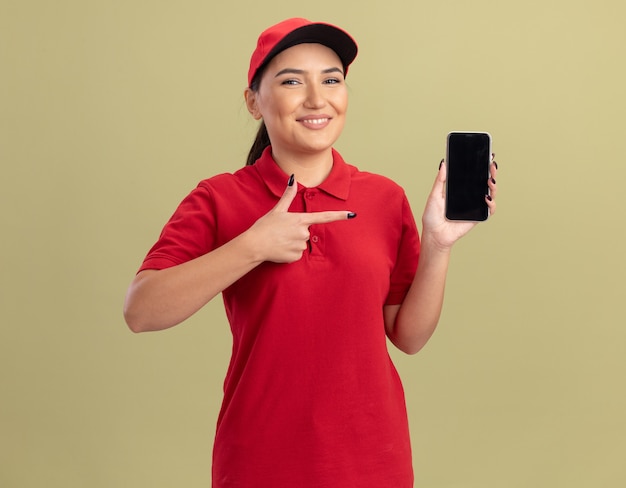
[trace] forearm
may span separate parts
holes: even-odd
[[[124,317],[130,329],[135,332],[162,330],[178,324],[192,315],[225,289],[260,263],[249,245],[249,236],[245,233],[217,249],[184,264],[161,270],[146,270],[137,275],[128,289],[124,306]]]
[[[408,354],[415,354],[422,348],[434,333],[440,317],[443,304],[446,278],[450,257],[450,248],[440,248],[424,236],[420,253],[420,259],[413,282],[393,321],[388,324],[387,334],[396,347]]]

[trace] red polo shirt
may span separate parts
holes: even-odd
[[[263,263],[222,292],[233,337],[232,357],[224,384],[224,398],[217,425],[213,457],[213,488],[309,488],[407,488],[413,486],[411,452],[403,388],[388,353],[382,311],[384,304],[401,304],[414,275],[419,253],[419,237],[404,191],[387,178],[362,171],[346,163],[335,150],[333,168],[327,179],[316,188],[301,187],[289,211],[352,210],[359,215],[355,219],[311,226],[310,247],[299,261],[289,264]],[[276,204],[286,187],[288,176],[275,164],[269,147],[255,165],[202,181],[178,207],[140,269],[163,269],[205,254],[243,232]]]

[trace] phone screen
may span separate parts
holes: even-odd
[[[484,132],[452,132],[448,135],[447,146],[446,216],[447,220],[483,221],[488,218],[489,212],[485,197],[489,191],[487,183],[489,175],[489,167],[491,156],[491,136]]]

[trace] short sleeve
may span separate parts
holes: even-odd
[[[201,183],[182,201],[163,229],[158,240],[150,250],[144,260],[139,270],[154,269],[162,269],[178,265],[196,258],[205,254],[213,249],[215,241],[215,216],[213,199],[209,188]]]
[[[398,250],[396,262],[391,275],[390,290],[384,305],[398,305],[402,303],[413,281],[418,264],[420,247],[420,241],[418,232],[414,217],[405,194],[402,203],[402,230]]]

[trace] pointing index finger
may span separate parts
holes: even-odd
[[[355,218],[357,215],[356,213],[348,211],[325,211],[321,212],[303,213],[302,216],[303,222],[307,225],[320,224],[343,220],[347,220]]]

